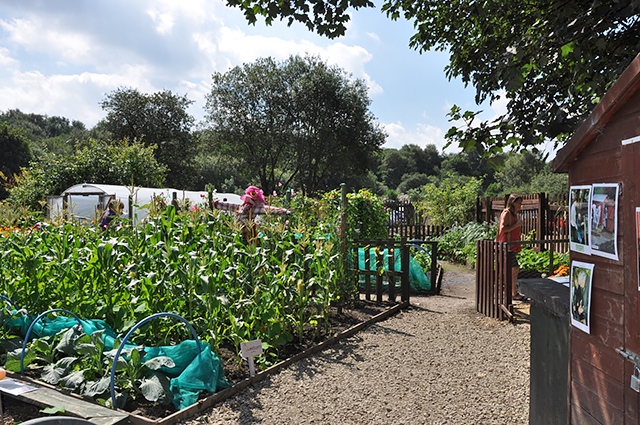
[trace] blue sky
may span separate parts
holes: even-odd
[[[268,55],[280,61],[294,54],[313,54],[344,69],[355,78],[361,78],[368,84],[371,103],[370,110],[389,135],[385,147],[399,148],[408,143],[423,146],[434,143],[440,150],[445,145],[444,135],[451,126],[446,115],[453,104],[475,111],[474,89],[463,85],[460,81],[448,81],[443,74],[449,54],[440,52],[419,53],[408,47],[413,25],[405,20],[391,21],[378,8],[353,11],[346,35],[332,41],[314,34],[295,22],[290,28],[279,21],[269,27],[259,20],[254,27],[247,24],[239,9],[226,7],[222,0],[0,0],[0,112],[19,108],[22,112],[62,116],[83,122],[90,128],[105,115],[99,104],[107,94],[120,87],[133,87],[147,94],[166,89],[195,101],[189,112],[199,120],[204,116],[205,95],[210,91],[211,75]],[[489,119],[504,111],[503,105],[484,105],[482,118]],[[446,152],[458,152],[457,148],[449,148]]]

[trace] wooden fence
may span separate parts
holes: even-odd
[[[414,206],[411,202],[407,201],[385,200],[385,207],[389,213],[388,232],[388,238],[398,237],[417,240],[424,240],[443,235],[446,231],[446,227],[427,224],[423,216]]]
[[[567,245],[569,240],[543,240],[508,242],[496,242],[492,240],[477,240],[476,275],[476,307],[477,311],[489,317],[505,320],[513,320],[513,304],[511,288],[512,268],[507,255],[510,245],[544,245],[548,246],[550,258],[549,275],[553,273],[553,258],[555,251],[554,247]]]
[[[524,222],[521,230],[523,238],[533,234],[535,239],[545,241],[536,247],[542,250],[551,249],[550,244],[554,244],[553,249],[558,252],[568,252],[569,248],[568,242],[557,242],[568,238],[568,194],[549,197],[545,192],[532,195],[523,195],[523,201],[519,217]],[[508,196],[503,197],[476,198],[476,222],[498,223],[500,214],[505,207]]]
[[[361,292],[363,292],[366,300],[371,300],[374,295],[376,303],[381,303],[386,292],[389,301],[394,302],[399,294],[402,303],[409,303],[411,290],[410,279],[410,248],[420,248],[424,245],[430,245],[431,264],[429,276],[431,289],[419,292],[426,295],[439,294],[442,280],[442,270],[437,264],[437,241],[409,241],[405,238],[400,239],[376,240],[353,240],[353,271],[360,286],[362,282]]]

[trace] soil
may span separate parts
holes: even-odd
[[[10,397],[4,396],[0,396],[2,399],[2,407],[4,408],[3,417],[0,419],[4,425],[17,424],[36,417],[44,416],[44,414],[40,413],[41,408],[34,405],[25,403]]]
[[[293,356],[332,336],[368,319],[390,308],[394,304],[387,302],[378,303],[362,300],[354,309],[344,309],[340,314],[334,309],[330,314],[331,332],[322,332],[318,334],[306,332],[301,343],[298,338],[282,347],[279,358],[283,360]],[[47,415],[40,412],[41,408],[18,400],[12,397],[4,396],[2,400],[4,411],[4,417],[0,419],[0,425],[14,425],[24,421]],[[227,380],[233,383],[239,382],[249,377],[248,369],[238,356],[231,345],[221,347],[217,354],[221,359]],[[150,419],[161,419],[177,411],[173,405],[161,406],[147,403],[129,403],[124,410]],[[202,394],[203,398],[211,394]],[[36,375],[32,378],[37,379]]]

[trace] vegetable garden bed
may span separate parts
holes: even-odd
[[[220,353],[228,379],[233,382],[233,386],[214,394],[203,395],[197,403],[185,409],[178,411],[172,406],[164,407],[150,403],[132,403],[128,406],[129,419],[130,423],[144,425],[152,423],[156,424],[169,425],[193,416],[206,409],[241,391],[249,385],[261,380],[299,360],[324,349],[342,339],[350,336],[371,324],[383,320],[396,313],[407,305],[385,302],[379,303],[362,300],[355,308],[345,309],[340,315],[334,310],[331,315],[332,332],[324,335],[321,341],[317,339],[309,339],[302,343],[295,343],[287,344],[284,351],[286,359],[258,373],[254,377],[250,377],[246,361],[239,359],[234,350],[223,348]],[[11,425],[36,417],[47,416],[41,412],[42,407],[20,400],[13,400],[9,403],[5,402],[5,416],[3,425]],[[26,376],[26,381],[48,388],[53,387]],[[58,410],[60,414],[65,414],[64,406],[51,406],[53,411]],[[22,378],[17,374],[11,374],[11,377]]]

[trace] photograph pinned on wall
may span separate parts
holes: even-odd
[[[636,229],[637,252],[637,261],[638,281],[638,289],[640,292],[640,207],[636,207],[635,211]]]
[[[571,265],[570,283],[570,302],[571,324],[577,328],[587,333],[590,333],[590,317],[591,293],[594,264],[573,261]]]
[[[590,236],[589,226],[591,222],[590,217],[590,204],[592,187],[589,185],[571,186],[569,196],[569,231],[570,249],[574,251],[586,254],[590,254],[591,252],[589,240]]]
[[[618,261],[617,239],[618,218],[618,206],[619,184],[615,183],[592,184],[592,192],[590,208],[590,246],[592,254]]]

